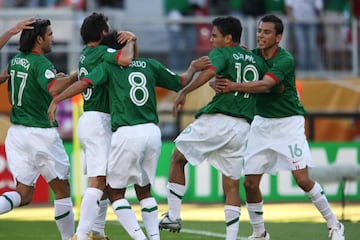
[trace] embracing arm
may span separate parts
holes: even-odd
[[[121,66],[127,66],[131,63],[134,56],[134,46],[135,42],[132,40],[130,41],[128,41],[125,46],[121,49],[121,54],[117,60],[118,64]]]
[[[7,81],[9,79],[10,75],[8,73],[8,65],[6,65],[6,66],[2,71],[0,77],[0,85]]]
[[[230,92],[234,92],[255,93],[260,93],[269,91],[273,86],[277,84],[277,82],[272,78],[266,75],[265,75],[262,80],[240,83],[233,82],[227,79],[216,79],[214,88],[216,92],[225,93]]]
[[[212,68],[210,68],[203,71],[199,74],[199,76],[194,79],[181,90],[180,90],[176,99],[173,106],[173,115],[176,116],[178,111],[181,110],[185,103],[187,94],[202,86],[203,85],[215,76],[215,73]]]
[[[179,75],[185,79],[185,85],[192,80],[193,77],[196,72],[201,71],[206,67],[210,65],[211,65],[211,61],[209,57],[208,56],[205,56],[201,57],[192,61],[191,62],[188,68],[184,73],[183,73]]]
[[[78,73],[76,72],[70,75],[66,75],[61,73],[57,74],[56,78],[49,83],[48,88],[49,92],[51,96],[56,96],[72,84],[77,81],[78,77]]]
[[[121,50],[121,54],[118,59],[118,64],[121,66],[125,66],[129,65],[134,57],[138,57],[137,44],[136,39],[137,41],[136,35],[131,32],[127,31],[122,31],[118,32],[118,39],[117,39],[120,44],[125,44],[125,45]]]
[[[48,111],[48,116],[51,124],[55,121],[56,117],[56,109],[58,104],[62,101],[83,92],[86,89],[92,85],[89,82],[80,80],[81,81],[77,81],[71,85],[59,94],[60,95],[55,96],[49,106]]]

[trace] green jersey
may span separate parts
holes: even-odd
[[[210,52],[209,57],[212,63],[211,67],[215,68],[216,75],[226,78],[234,82],[246,82],[255,81],[261,79],[267,70],[268,69],[263,59],[241,48],[240,45],[232,48],[224,47],[226,48],[215,48]],[[242,93],[238,92],[230,92],[228,93],[217,93],[210,102],[196,113],[195,117],[198,117],[202,114],[207,114],[220,113],[235,117],[245,118],[248,122],[252,121],[255,111],[255,94]]]
[[[295,115],[305,115],[306,112],[297,95],[295,80],[295,62],[293,56],[289,52],[284,49],[279,47],[275,55],[271,58],[266,60],[267,65],[269,66],[269,70],[266,74],[273,78],[277,83],[269,92],[257,94],[256,114],[268,118],[278,118],[287,117]],[[260,56],[262,52],[258,49],[253,49],[254,53]]]
[[[90,72],[104,60],[105,55],[112,61],[116,64],[116,58],[122,51],[117,51],[113,49],[103,45],[99,45],[94,47],[85,46],[80,56],[79,65],[79,78],[86,76]],[[106,113],[110,113],[109,107],[109,103],[108,88],[106,84],[102,85],[99,85],[95,88],[89,88],[83,92],[84,106],[84,111],[97,111]]]
[[[116,131],[116,129],[122,126],[129,126],[146,123],[158,123],[156,96],[155,87],[162,87],[170,90],[177,91],[182,88],[182,78],[177,74],[172,72],[157,61],[153,59],[135,58],[129,66],[125,67],[121,67],[105,62],[101,64],[97,67],[82,80],[89,81],[95,89],[99,85],[109,83],[110,108],[112,131]]]
[[[43,55],[32,53],[19,53],[10,60],[8,68],[8,72],[10,76],[8,87],[12,106],[10,116],[10,120],[13,124],[17,124],[32,127],[50,128],[51,126],[48,119],[47,110],[52,99],[52,97],[48,91],[48,85],[56,76],[56,72],[52,63]],[[57,127],[56,121],[52,127]]]

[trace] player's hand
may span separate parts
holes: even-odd
[[[218,93],[225,93],[233,91],[233,88],[235,83],[227,79],[223,78],[216,78],[214,86],[215,91]]]
[[[15,35],[16,34],[25,29],[34,29],[34,26],[29,26],[32,24],[36,21],[34,16],[29,18],[27,18],[20,21],[13,27],[10,30],[11,34]]]
[[[179,111],[182,110],[183,105],[184,106],[186,99],[186,94],[181,91],[180,91],[174,103],[172,111],[174,117],[177,117]]]
[[[56,74],[56,78],[62,78],[67,76],[68,75],[62,72],[60,72]]]
[[[48,116],[50,123],[51,126],[53,126],[53,124],[56,120],[56,115],[57,103],[54,102],[54,99],[50,104],[48,108]]]
[[[133,33],[129,31],[119,31],[118,34],[118,40],[117,38],[118,43],[123,44],[124,44],[129,41],[136,41],[137,39],[136,35]]]
[[[203,56],[201,57],[196,59],[191,62],[191,66],[195,68],[197,70],[195,71],[200,71],[204,69],[206,67],[211,65],[211,61],[209,57],[207,56]]]
[[[251,49],[249,47],[245,45],[241,45],[241,48],[249,52],[251,52]]]

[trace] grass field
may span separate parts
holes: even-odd
[[[264,208],[267,229],[270,233],[272,240],[324,240],[328,239],[326,225],[323,221],[320,215],[311,204],[300,203],[292,204],[285,203],[283,204],[267,204]],[[0,217],[0,239],[6,239],[19,240],[23,239],[32,240],[56,240],[60,239],[55,223],[52,220],[53,214],[53,210],[51,206],[31,206],[17,209]],[[221,204],[185,204],[182,209],[183,227],[181,233],[172,233],[165,231],[161,231],[161,239],[179,240],[202,239],[216,240],[225,238],[225,228],[223,220],[223,209]],[[354,203],[346,205],[344,213],[344,218],[348,220],[343,222],[346,229],[346,240],[360,240],[360,203]],[[118,223],[115,216],[109,207],[106,229],[106,232],[111,240],[129,240],[131,239]],[[247,235],[251,234],[251,227],[248,221],[248,215],[244,206],[243,209],[240,223],[239,240],[245,240]],[[343,211],[340,204],[331,204],[337,216],[341,219]],[[140,220],[140,211],[139,206],[135,204],[133,208]],[[159,205],[159,213],[166,212],[166,205]]]

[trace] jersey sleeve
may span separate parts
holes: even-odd
[[[214,69],[215,67],[215,70],[217,73],[225,67],[226,61],[223,61],[227,58],[225,58],[221,48],[215,48],[209,53],[209,57],[210,59],[212,64],[211,64]]]
[[[156,85],[163,88],[174,91],[179,91],[182,87],[182,81],[180,75],[172,71],[161,64],[160,62],[153,60],[151,62],[156,70],[158,76],[156,80]]]
[[[121,50],[117,50],[112,48],[107,48],[105,53],[103,57],[105,62],[116,65],[118,65],[118,60],[120,57],[122,52]]]
[[[37,76],[36,78],[40,85],[43,90],[48,91],[48,87],[50,82],[56,78],[56,70],[55,70],[53,65],[51,62],[44,58],[42,62],[39,65],[37,69],[38,73],[37,72],[35,76]]]
[[[110,64],[105,62],[103,62],[93,69],[89,74],[82,78],[81,79],[81,80],[89,82],[94,87],[108,81],[108,69]]]
[[[290,56],[284,54],[283,56],[278,58],[276,64],[273,64],[273,65],[266,74],[268,75],[278,82],[278,83],[283,81],[286,77],[288,75],[293,71],[294,71],[295,64],[294,59]]]

